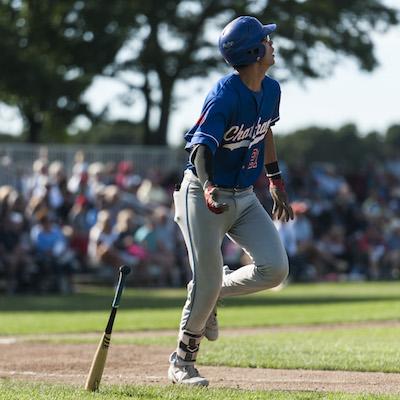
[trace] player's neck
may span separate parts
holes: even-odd
[[[265,76],[266,72],[265,68],[260,68],[259,64],[253,64],[239,70],[239,75],[243,83],[251,90],[256,92],[261,90],[262,86],[262,82]]]

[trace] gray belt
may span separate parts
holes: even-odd
[[[239,193],[248,191],[253,189],[253,187],[252,185],[244,188],[228,188],[217,186],[218,190],[221,191],[232,193]]]

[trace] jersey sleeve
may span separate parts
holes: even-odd
[[[231,111],[231,107],[230,102],[225,100],[224,97],[217,97],[208,101],[204,104],[203,109],[199,118],[193,128],[189,131],[185,137],[188,143],[185,148],[189,149],[194,147],[199,144],[203,144],[208,146],[214,154],[217,149],[220,145],[223,139],[223,137],[230,119]]]
[[[281,91],[279,86],[278,84],[278,89],[276,103],[275,107],[272,114],[270,126],[274,126],[277,121],[279,121],[280,117],[279,108],[280,110],[280,105]]]

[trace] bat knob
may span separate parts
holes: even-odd
[[[131,272],[131,268],[129,266],[125,265],[124,265],[120,267],[119,270],[122,275],[127,275]]]

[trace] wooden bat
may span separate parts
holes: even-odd
[[[115,318],[121,297],[126,277],[131,271],[130,267],[124,265],[119,268],[119,278],[115,293],[114,299],[112,304],[111,311],[106,328],[103,334],[93,359],[87,380],[86,379],[85,389],[89,391],[94,391],[98,390],[105,364],[110,343],[113,326]]]

